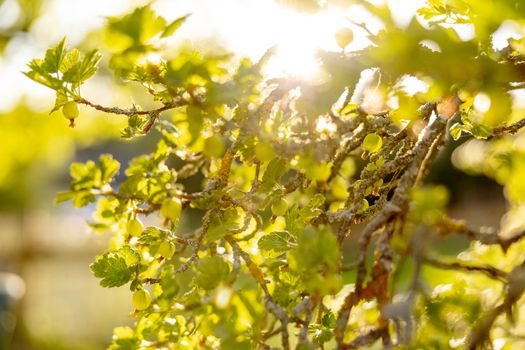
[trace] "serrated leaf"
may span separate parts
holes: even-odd
[[[109,21],[108,29],[114,34],[116,33],[120,36],[128,37],[132,41],[128,46],[136,47],[139,50],[151,39],[166,28],[166,20],[160,16],[159,17],[149,5],[146,6],[136,8],[133,12],[119,18],[118,17],[112,18]]]
[[[492,136],[492,129],[482,124],[474,124],[471,131],[472,135],[478,139],[486,139],[491,136]]]
[[[221,238],[230,233],[230,231],[235,230],[239,227],[239,215],[236,209],[229,209],[215,216],[211,222],[210,226],[207,233],[206,238],[207,241],[215,241]]]
[[[336,318],[332,311],[328,311],[322,318],[322,325],[327,328],[334,328],[336,325]]]
[[[211,290],[218,286],[222,281],[226,279],[229,273],[229,266],[226,261],[222,258],[218,256],[214,256],[200,260],[197,268],[198,274],[196,281],[199,286],[200,287],[206,290]]]
[[[80,68],[79,77],[79,82],[83,82],[87,80],[95,74],[98,68],[97,66],[99,62],[102,57],[98,50],[93,50],[87,53],[82,61]]]
[[[168,236],[170,233],[170,231],[154,226],[148,226],[141,235],[139,239],[139,242],[146,245],[150,245],[160,243],[160,242],[165,240]]]
[[[44,61],[42,66],[46,72],[50,73],[54,73],[58,72],[66,52],[65,47],[65,38],[63,38],[56,46],[47,50],[45,56]]]
[[[287,163],[284,159],[280,158],[273,158],[269,163],[263,175],[262,180],[259,186],[259,192],[268,192],[277,184],[279,180],[284,174],[287,170]]]
[[[73,48],[66,53],[61,63],[59,68],[60,72],[64,73],[68,71],[73,67],[78,64],[80,56],[80,52],[75,48]]]
[[[130,267],[134,265],[137,265],[140,261],[140,254],[132,248],[131,247],[126,245],[126,246],[121,247],[118,251],[119,256],[123,258],[125,261],[127,266]]]
[[[101,278],[100,285],[103,287],[119,287],[129,282],[131,278],[132,274],[131,270],[129,269],[125,259],[117,254],[115,251],[110,253],[107,253],[99,257],[95,262],[90,265],[90,268],[96,278]]]
[[[72,189],[76,191],[81,190],[88,190],[98,186],[101,184],[101,173],[99,167],[92,161],[88,161],[85,163],[72,163],[70,167],[70,174],[72,178],[71,183]]]
[[[113,159],[112,155],[108,154],[104,154],[99,157],[99,165],[101,172],[101,179],[103,183],[109,183],[112,179],[118,172],[120,168],[120,163]]]
[[[34,71],[30,71],[28,72],[24,72],[24,76],[25,75],[29,78],[43,85],[55,90],[61,87],[62,87],[62,82],[54,77],[53,77],[46,73],[44,74]]]
[[[288,258],[290,266],[293,270],[308,273],[315,271],[325,270],[333,272],[337,270],[339,258],[339,247],[335,235],[328,230],[324,229],[320,229],[306,228],[300,234],[297,243],[297,247],[288,254]]]
[[[50,113],[52,113],[58,110],[64,105],[68,102],[68,98],[63,89],[60,89],[56,91],[56,95],[55,104],[53,108]]]
[[[276,231],[264,236],[259,239],[258,243],[258,247],[264,256],[269,257],[275,257],[287,251],[291,248],[289,241],[291,237],[289,233],[285,231]]]

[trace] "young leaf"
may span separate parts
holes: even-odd
[[[87,80],[95,74],[98,68],[97,66],[102,56],[98,50],[93,50],[85,55],[80,66],[79,75],[79,82],[83,82]]]
[[[169,24],[164,30],[161,35],[161,39],[162,38],[168,37],[174,34],[184,23],[191,14],[188,14],[178,18]]]
[[[287,165],[285,160],[281,158],[275,158],[270,161],[262,178],[259,188],[259,192],[268,192],[277,184],[279,180],[284,174],[287,170]]]
[[[90,267],[95,277],[101,278],[100,285],[103,287],[118,287],[123,285],[130,281],[132,273],[127,264],[125,259],[115,252],[107,253],[99,257],[95,262],[90,265]]]
[[[74,67],[79,62],[80,56],[80,52],[75,48],[73,48],[66,53],[62,62],[61,63],[59,68],[60,72],[64,73],[64,74]]]
[[[56,46],[47,50],[45,56],[43,66],[46,72],[51,73],[55,73],[59,71],[61,64],[66,52],[65,45],[65,38],[63,38]]]
[[[449,130],[450,134],[453,139],[454,140],[458,140],[461,136],[462,130],[463,132],[463,128],[462,124],[458,123],[456,123],[452,125]]]
[[[113,159],[112,155],[108,154],[102,154],[99,159],[99,166],[101,170],[101,178],[103,183],[109,183],[112,179],[117,173],[120,168],[119,162]]]

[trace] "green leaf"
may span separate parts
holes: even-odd
[[[258,247],[264,256],[269,257],[274,257],[278,256],[287,251],[291,248],[289,241],[291,236],[288,232],[284,231],[276,231],[264,236],[259,239],[258,243]]]
[[[423,222],[429,224],[435,224],[441,217],[445,209],[449,199],[449,193],[446,187],[441,185],[432,186],[428,185],[413,188],[410,192],[410,197],[412,201],[409,216],[410,219],[416,222]]]
[[[170,231],[154,226],[148,226],[140,236],[138,241],[142,244],[149,245],[159,244],[165,240],[166,240],[170,233]]]
[[[474,123],[471,132],[474,137],[478,139],[487,139],[488,137],[492,136],[492,129],[482,124],[480,124]]]
[[[312,219],[319,216],[322,212],[321,207],[325,201],[325,197],[320,194],[316,194],[310,199],[309,203],[301,208],[296,204],[295,204],[289,209],[285,215],[285,220],[288,231],[292,236],[296,237],[300,232],[308,223]]]
[[[140,261],[140,256],[139,252],[138,252],[129,246],[127,245],[119,249],[118,252],[119,256],[121,256],[125,261],[127,266],[131,267],[132,266],[137,265]]]
[[[114,160],[112,154],[104,154],[99,157],[99,166],[101,170],[101,179],[103,183],[109,183],[112,179],[118,172],[120,168],[120,164],[118,161]]]
[[[297,243],[297,247],[288,254],[290,266],[293,270],[305,273],[310,273],[314,271],[321,271],[323,270],[336,272],[339,260],[339,247],[335,235],[328,230],[324,229],[319,230],[311,228],[306,228],[300,234]]]
[[[80,52],[75,48],[73,48],[66,53],[62,62],[61,62],[59,70],[63,73],[66,73],[76,65],[78,64],[80,56]]]
[[[62,87],[62,82],[58,79],[49,75],[48,73],[40,73],[36,71],[30,71],[28,72],[24,72],[24,76],[25,75],[29,78],[39,83],[52,89],[56,90]]]
[[[135,335],[134,331],[129,327],[116,327],[113,332],[113,340],[112,344],[108,348],[108,350],[135,350],[139,345],[140,341]]]
[[[79,82],[83,82],[87,80],[95,74],[98,68],[97,66],[99,62],[102,57],[98,50],[93,50],[85,55],[80,66],[79,75]]]
[[[239,215],[236,209],[229,209],[215,216],[212,220],[206,236],[206,240],[212,242],[217,240],[223,237],[239,227]]]
[[[213,257],[206,258],[200,261],[197,268],[198,274],[196,280],[197,284],[202,288],[206,290],[210,290],[215,288],[223,281],[226,279],[229,273],[229,266],[227,262],[222,258],[218,256],[211,256]]]
[[[97,65],[101,58],[101,54],[97,50],[93,50],[84,56],[81,61],[77,61],[76,63],[71,65],[63,74],[63,80],[69,82],[73,83],[80,84],[87,80],[95,74],[98,68]]]
[[[269,192],[273,187],[277,185],[279,180],[284,174],[287,170],[287,163],[284,159],[280,158],[273,158],[269,163],[265,171],[260,184],[259,189],[260,192]]]
[[[348,114],[353,111],[357,109],[358,107],[358,105],[356,104],[350,103],[348,104],[342,108],[341,109],[339,112],[339,114],[344,115]]]
[[[131,13],[119,18],[118,17],[110,18],[108,26],[111,34],[115,33],[119,36],[126,36],[131,40],[126,46],[139,51],[144,49],[143,45],[166,28],[166,22],[164,18],[156,15],[149,5],[141,7],[137,8]],[[126,48],[120,43],[114,43],[110,42],[109,44],[115,44],[121,46],[119,47],[122,51]],[[118,36],[113,35],[111,38],[113,39]]]
[[[449,130],[450,134],[453,139],[454,140],[458,140],[461,136],[462,130],[463,132],[463,127],[461,123],[454,123],[450,128]]]
[[[55,73],[59,71],[61,65],[64,58],[66,52],[65,45],[65,38],[63,38],[56,46],[47,50],[45,56],[44,60],[43,67],[48,73]]]
[[[322,211],[320,208],[324,204],[325,200],[324,196],[320,194],[315,194],[310,200],[308,204],[302,208],[300,214],[303,220],[306,222],[320,215]]]
[[[70,174],[72,178],[71,185],[73,190],[90,189],[94,187],[99,183],[100,177],[100,171],[96,165],[93,161],[89,161],[85,163],[72,163],[70,167]]]
[[[327,328],[334,328],[336,325],[336,318],[332,311],[328,311],[322,318],[322,325]]]
[[[71,200],[76,196],[76,192],[68,191],[66,192],[62,192],[58,193],[55,199],[55,204],[57,204]]]
[[[64,105],[68,102],[68,98],[66,94],[63,89],[60,89],[56,91],[56,95],[55,104],[53,108],[50,113],[52,113],[58,110]]]
[[[161,39],[162,38],[168,37],[174,34],[184,23],[191,14],[188,14],[178,18],[169,24],[164,30],[161,35]]]
[[[130,281],[132,274],[130,269],[129,269],[125,259],[115,252],[107,253],[101,256],[93,263],[89,266],[96,278],[101,278],[100,285],[103,287],[118,287],[123,285]]]

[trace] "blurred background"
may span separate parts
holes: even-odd
[[[113,327],[130,323],[131,300],[128,289],[102,289],[88,269],[97,254],[106,248],[109,237],[90,232],[85,222],[93,208],[75,209],[66,204],[55,206],[53,202],[56,192],[67,190],[69,166],[71,162],[98,158],[100,153],[111,153],[122,163],[153,148],[157,136],[153,133],[144,138],[130,142],[120,139],[119,130],[126,124],[123,117],[99,114],[83,107],[75,129],[70,129],[67,122],[59,113],[49,114],[55,100],[52,91],[29,80],[22,74],[29,59],[43,56],[47,48],[67,36],[68,44],[86,50],[98,47],[104,52],[104,36],[102,28],[108,16],[116,16],[147,2],[118,0],[0,0],[0,349],[69,349],[104,349],[110,341]],[[319,14],[295,11],[292,7],[270,0],[194,0],[160,1],[151,4],[165,19],[172,20],[188,13],[193,14],[171,43],[174,47],[186,45],[202,50],[228,50],[255,60],[274,44],[281,45],[277,56],[268,65],[268,76],[290,74],[306,79],[315,78],[315,63],[314,54],[316,49],[336,49],[333,33],[342,26],[349,25],[348,18],[353,17],[360,22],[367,21],[367,14],[357,6],[350,11]],[[461,141],[447,149],[438,161],[429,181],[446,185],[451,193],[450,211],[452,216],[469,219],[472,223],[497,226],[506,209],[501,187],[482,176],[468,176],[454,168],[451,162],[452,154]],[[107,67],[107,54],[100,70],[84,87],[83,96],[102,105],[130,106],[133,101],[147,106],[150,101],[142,101],[140,90],[135,86],[116,81]],[[388,1],[400,26],[408,22],[414,12],[424,1]],[[452,255],[466,244],[456,239],[437,249]],[[357,36],[353,50],[364,46],[368,43]],[[371,21],[370,28],[381,27]]]

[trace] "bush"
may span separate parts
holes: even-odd
[[[144,60],[150,52],[161,52],[159,41],[176,33],[188,15],[169,23],[146,5],[120,18],[109,18],[106,30],[113,46],[109,64],[118,78],[139,82],[160,106],[150,109],[101,106],[81,95],[80,86],[95,74],[102,55],[97,50],[83,53],[61,41],[40,59],[31,60],[26,76],[56,91],[55,111],[61,109],[72,124],[78,113],[77,104],[129,118],[121,136],[129,140],[157,130],[161,136],[154,152],[135,157],[124,171],[126,179],[117,185],[114,180],[121,166],[110,154],[101,155],[98,161],[71,164],[71,189],[58,195],[57,202],[70,201],[78,208],[97,201],[92,228],[114,235],[110,248],[90,266],[103,287],[129,286],[133,296],[135,328],[117,327],[110,349],[171,349],[326,348],[349,349],[360,347],[441,348],[460,346],[473,349],[491,343],[494,337],[505,343],[523,342],[523,337],[510,331],[521,310],[525,279],[522,231],[509,231],[509,227],[523,227],[523,219],[517,215],[525,199],[523,137],[515,134],[525,125],[525,119],[516,119],[510,91],[524,86],[524,40],[509,39],[507,47],[497,50],[492,44],[494,32],[507,20],[523,25],[523,2],[510,0],[497,2],[432,0],[418,12],[421,23],[413,19],[405,30],[396,26],[388,9],[357,0],[385,26],[377,35],[366,28],[371,45],[359,51],[344,51],[355,35],[349,27],[336,32],[342,52],[320,52],[318,59],[325,76],[322,82],[313,83],[290,78],[267,80],[261,70],[274,53],[271,48],[257,63],[229,55],[214,56],[183,50],[174,58],[154,63]],[[511,221],[498,232],[477,228],[445,215],[449,195],[444,187],[420,184],[440,149],[461,137],[483,140],[486,163],[475,169],[504,185]],[[450,261],[429,252],[425,239],[458,234],[473,242],[457,259]],[[351,103],[361,72],[371,68],[379,78],[373,94]],[[410,95],[402,86],[408,77],[419,79],[428,89]],[[453,29],[462,24],[472,25],[476,35],[472,40],[461,40]],[[451,278],[429,282],[423,271],[451,270]],[[146,216],[158,217],[159,226],[144,226],[140,220]],[[188,229],[187,219],[201,222],[196,229]],[[398,278],[401,272],[411,274],[407,282]]]

